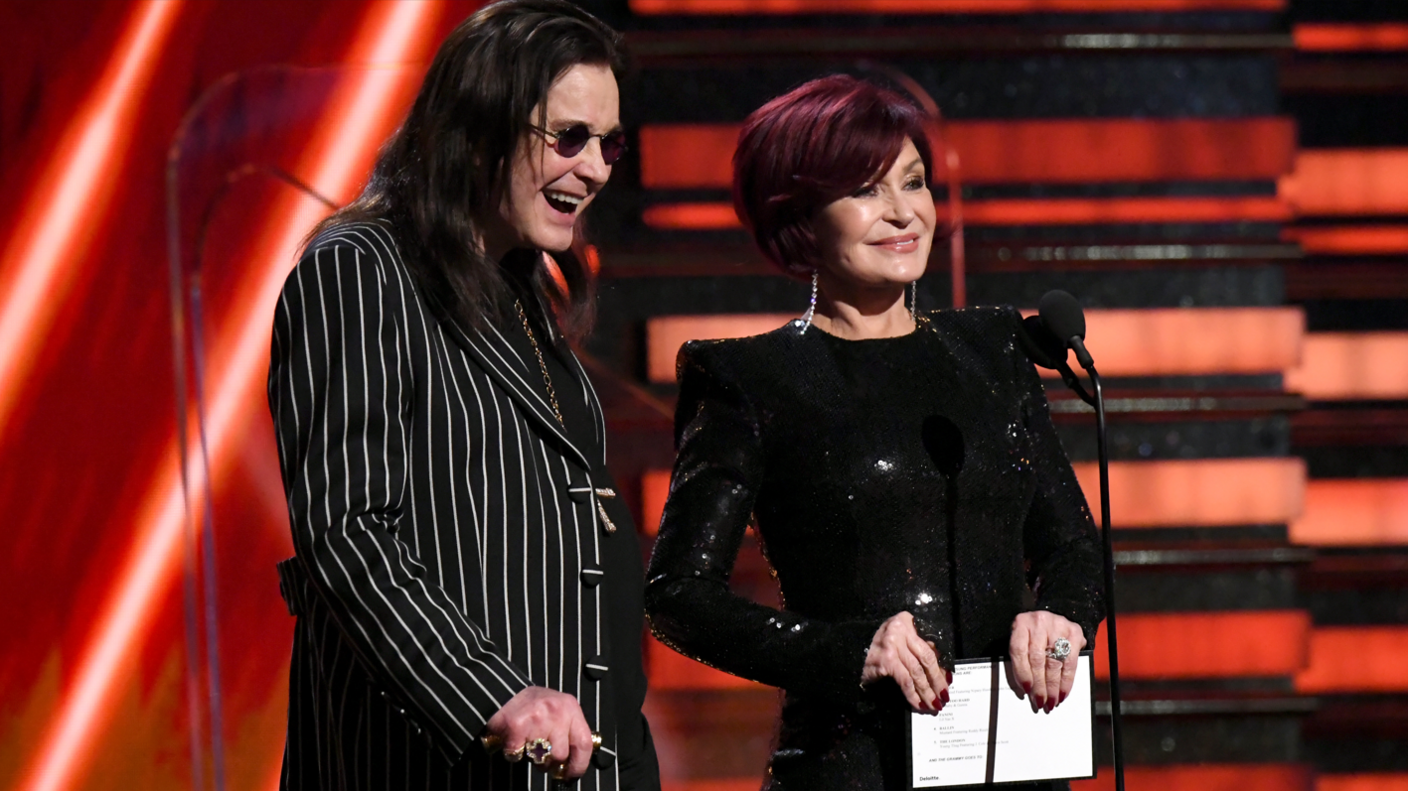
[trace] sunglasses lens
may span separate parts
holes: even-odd
[[[556,148],[559,155],[570,158],[575,156],[583,150],[592,136],[588,128],[584,125],[576,125],[558,134]]]
[[[603,161],[607,164],[613,164],[622,156],[626,148],[626,135],[622,132],[617,132],[601,138],[601,149]]]

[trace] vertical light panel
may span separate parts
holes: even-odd
[[[148,0],[134,6],[108,64],[55,147],[53,158],[44,168],[14,227],[14,234],[0,254],[0,437],[54,320],[82,264],[91,226],[104,217],[123,163],[140,104],[158,64],[162,50],[182,6],[182,0]]]
[[[151,484],[137,515],[138,533],[76,664],[75,676],[20,787],[24,791],[57,791],[71,786],[83,763],[85,748],[95,739],[113,699],[123,659],[150,628],[159,596],[172,585],[178,573],[184,512],[179,470],[175,464],[166,464]],[[216,480],[231,466],[238,417],[262,405],[260,381],[267,362],[269,325],[277,295],[295,257],[299,240],[321,216],[322,208],[291,202],[269,207],[267,232],[254,248],[248,265],[250,289],[238,296],[216,342],[207,430]],[[317,190],[337,197],[352,195],[379,145],[410,101],[399,69],[372,69],[345,83],[327,105],[320,133],[309,145],[297,171]],[[442,8],[439,2],[383,2],[368,3],[348,60],[360,65],[401,63],[425,55]],[[174,442],[168,458],[176,457]]]

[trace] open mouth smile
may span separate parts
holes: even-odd
[[[550,207],[557,212],[570,215],[575,213],[585,200],[585,196],[579,196],[557,191],[550,191],[544,190],[543,194]]]

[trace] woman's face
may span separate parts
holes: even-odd
[[[925,271],[936,222],[936,209],[927,185],[924,165],[912,141],[907,140],[891,168],[854,194],[831,202],[819,212],[814,223],[823,278],[847,290],[904,285],[919,278]]]
[[[536,108],[515,154],[508,188],[502,196],[497,221],[486,229],[486,251],[495,258],[510,249],[524,247],[550,251],[568,250],[573,240],[573,225],[610,177],[612,167],[603,161],[600,140],[594,138],[574,157],[559,156],[551,138],[530,127],[539,121]],[[568,69],[551,86],[544,101],[546,131],[561,132],[582,123],[595,136],[620,129],[618,86],[609,66],[580,63]]]

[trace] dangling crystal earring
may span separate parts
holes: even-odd
[[[798,335],[804,335],[807,330],[811,325],[818,297],[818,270],[814,269],[811,280],[811,289],[810,302],[808,308],[801,318],[803,325]]]
[[[911,281],[909,288],[909,310],[912,320],[917,323],[917,281]]]

